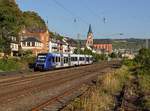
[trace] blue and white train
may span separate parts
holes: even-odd
[[[75,66],[90,64],[94,63],[93,62],[93,59],[91,55],[87,55],[73,54],[65,54],[49,53],[39,53],[37,57],[34,65],[34,69],[35,71],[39,70],[43,70],[44,71],[53,69],[58,68],[68,67]]]

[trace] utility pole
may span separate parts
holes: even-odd
[[[78,32],[77,37],[77,54],[80,54],[80,34]]]
[[[78,32],[77,37],[77,48],[78,60],[78,64],[79,66],[79,61],[80,57],[79,59],[80,49],[80,34]]]
[[[146,47],[148,50],[149,46],[149,39],[146,39]]]

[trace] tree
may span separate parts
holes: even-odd
[[[90,49],[86,48],[84,50],[84,54],[90,55],[94,54],[93,53]]]
[[[31,32],[41,32],[46,31],[47,28],[45,23],[43,19],[35,12],[31,11],[25,11],[27,12],[23,12],[23,16],[25,28]]]
[[[13,36],[18,37],[18,33],[20,30],[22,26],[22,13],[19,9],[15,2],[11,2],[8,0],[0,0],[0,41],[1,39],[0,45],[0,49],[6,54],[10,54],[11,48],[10,50],[11,36]]]
[[[79,48],[77,48],[74,50],[74,54],[84,54],[84,51]]]
[[[117,58],[117,54],[113,52],[110,54],[111,59],[112,58]]]
[[[22,12],[19,8],[17,4],[16,4],[14,0],[0,0],[0,51],[5,53],[8,54],[9,54],[11,50],[10,47],[11,40],[11,36],[17,37],[18,44],[20,40],[19,36],[19,32],[24,28],[25,28],[30,31],[37,32],[42,31],[46,31],[46,25],[44,21],[37,13],[28,11],[26,12]]]
[[[150,65],[150,49],[146,49],[144,48],[140,50],[138,55],[136,56],[135,60],[138,65],[142,68],[145,69],[149,69]]]

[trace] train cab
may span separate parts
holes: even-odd
[[[42,53],[38,54],[35,64],[34,68],[35,72],[37,70],[48,70],[52,69],[56,67],[55,59],[55,55],[50,53]]]

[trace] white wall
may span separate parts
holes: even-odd
[[[11,42],[11,46],[10,46],[12,51],[18,51],[18,44],[12,43]]]
[[[58,48],[57,43],[52,43],[50,40],[49,45],[49,51],[50,53],[57,52],[57,46]],[[53,49],[54,48],[56,49]]]

